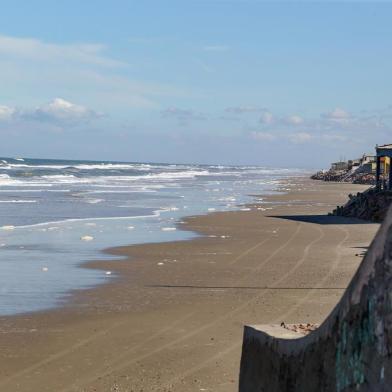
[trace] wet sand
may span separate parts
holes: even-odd
[[[343,218],[327,217],[326,213],[345,201],[348,193],[360,191],[366,188],[358,185],[325,183],[299,179],[287,191],[267,198],[249,207],[248,211],[225,212],[187,218],[182,226],[202,235],[191,241],[139,245],[112,249],[111,253],[124,256],[122,260],[89,263],[89,267],[112,271],[111,283],[89,290],[74,293],[61,309],[26,315],[0,318],[0,391],[57,391],[174,391],[178,392],[198,391],[231,392],[237,389],[243,325],[266,323],[320,323],[335,306],[362,259],[362,254],[373,238],[378,225]]]

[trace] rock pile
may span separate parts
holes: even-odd
[[[346,171],[334,171],[331,170],[327,171],[320,171],[310,177],[314,180],[331,181],[336,182],[340,182],[347,173]]]
[[[353,172],[351,171],[336,171],[331,170],[327,171],[321,171],[311,176],[311,179],[317,180],[337,182],[346,182],[350,183],[359,184],[375,185],[376,181],[375,175],[373,173],[359,172],[358,170]]]
[[[382,190],[376,190],[375,188],[371,188],[363,193],[357,193],[357,195],[349,194],[349,201],[343,206],[337,207],[330,215],[350,217],[379,222],[383,221],[389,207],[392,203],[392,191]]]
[[[376,177],[374,174],[368,173],[354,173],[354,174],[350,176],[343,180],[343,182],[350,182],[356,184],[375,185],[376,183]]]

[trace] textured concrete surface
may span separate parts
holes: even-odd
[[[386,219],[381,227],[354,277],[341,300],[322,325],[315,331],[304,337],[298,334],[290,333],[279,326],[246,326],[244,332],[240,376],[239,392],[278,392],[335,391],[339,392],[354,391],[392,391],[392,212],[391,208]]]

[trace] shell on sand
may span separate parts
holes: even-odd
[[[14,230],[15,228],[15,226],[9,225],[4,225],[6,226],[2,226],[1,229],[6,230]]]
[[[90,241],[94,239],[94,237],[92,236],[87,235],[85,236],[80,237],[81,240],[86,241]]]

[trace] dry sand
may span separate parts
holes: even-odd
[[[127,256],[122,260],[89,263],[89,267],[112,271],[111,283],[89,290],[74,293],[63,308],[51,311],[0,319],[0,391],[49,392],[82,391],[177,391],[181,392],[198,391],[231,392],[237,389],[243,325],[255,323],[320,323],[335,306],[362,259],[361,255],[373,238],[378,225],[325,216],[336,205],[345,201],[348,193],[360,191],[365,187],[348,184],[321,183],[297,178],[286,194],[280,193],[252,206],[250,211],[227,212],[187,218],[184,227],[199,232],[202,237],[189,241],[141,245],[112,249],[112,253]]]

